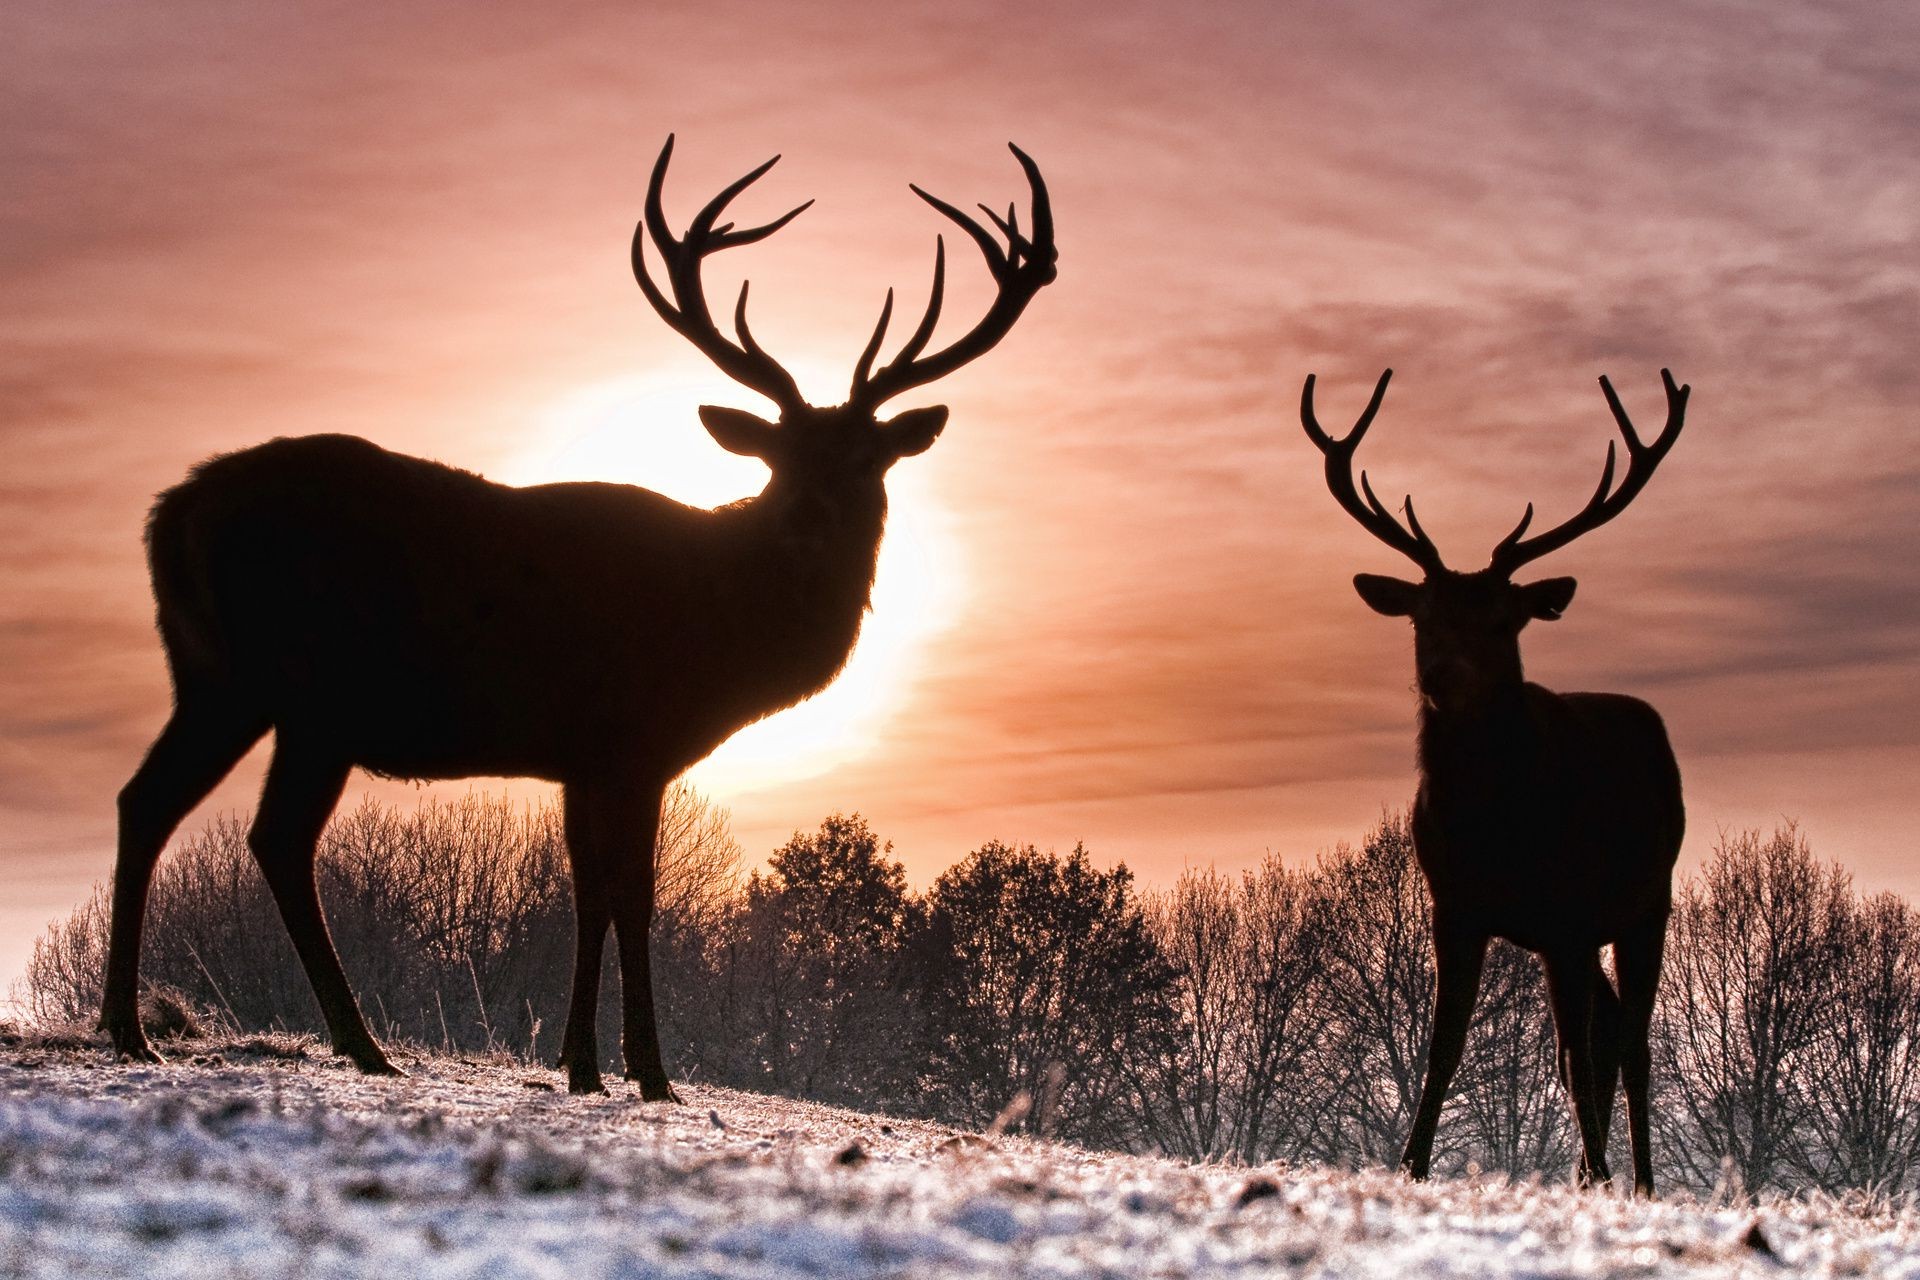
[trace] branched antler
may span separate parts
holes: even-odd
[[[1522,540],[1535,511],[1530,503],[1517,526],[1493,551],[1490,567],[1506,574],[1561,547],[1618,515],[1636,497],[1675,442],[1683,425],[1690,386],[1676,384],[1669,370],[1660,371],[1667,398],[1667,424],[1651,444],[1642,442],[1607,377],[1598,379],[1625,443],[1628,457],[1628,471],[1618,488],[1609,493],[1613,480],[1617,455],[1614,443],[1610,441],[1600,483],[1584,508],[1559,526],[1528,539]]]
[[[944,238],[937,238],[935,267],[929,301],[920,323],[891,361],[875,373],[871,372],[892,315],[893,294],[890,289],[878,322],[856,368],[851,391],[852,402],[871,408],[911,388],[938,380],[994,347],[1010,330],[1034,295],[1057,277],[1052,211],[1045,184],[1033,159],[1010,142],[1009,148],[1024,170],[1032,192],[1032,237],[1021,234],[1016,207],[1011,206],[1005,219],[983,204],[979,206],[1007,243],[1003,246],[992,232],[964,212],[914,185],[912,191],[966,232],[979,247],[999,291],[983,319],[958,340],[930,356],[921,356],[938,322],[944,295]]]
[[[1301,420],[1308,436],[1325,457],[1325,481],[1334,498],[1353,518],[1378,539],[1412,560],[1430,575],[1444,568],[1439,551],[1417,521],[1410,496],[1403,501],[1408,525],[1403,527],[1372,491],[1363,470],[1356,489],[1353,471],[1354,453],[1381,406],[1393,370],[1387,368],[1380,377],[1369,402],[1348,436],[1335,440],[1319,425],[1313,403],[1316,376],[1308,374],[1302,391]]]
[[[635,227],[631,250],[633,273],[644,295],[669,326],[689,340],[731,378],[773,400],[783,412],[805,406],[793,377],[754,341],[746,320],[748,285],[743,281],[732,319],[739,342],[737,346],[716,327],[703,292],[700,271],[705,258],[723,250],[755,243],[778,231],[814,203],[810,200],[768,224],[736,230],[731,222],[715,225],[729,203],[774,166],[777,155],[722,190],[698,212],[682,238],[672,235],[663,210],[662,190],[675,139],[669,135],[652,171],[642,222]],[[651,279],[644,249],[649,236],[666,266],[671,302]]]

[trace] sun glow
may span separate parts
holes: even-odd
[[[962,567],[952,521],[939,506],[925,459],[909,458],[888,475],[890,513],[868,614],[855,651],[837,680],[818,696],[741,730],[689,775],[703,791],[722,799],[819,775],[874,750],[889,719],[904,707],[928,641],[951,625],[962,599]],[[558,402],[542,421],[539,440],[504,477],[516,484],[592,479],[639,485],[698,507],[718,506],[759,492],[769,475],[762,462],[726,453],[705,433],[695,413],[701,403],[738,403],[740,392],[712,379],[638,375],[587,386]],[[797,363],[793,371],[805,386],[815,372]]]

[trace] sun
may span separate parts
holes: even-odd
[[[905,459],[888,477],[890,515],[878,562],[871,607],[848,665],[828,688],[809,700],[742,729],[688,775],[704,791],[722,800],[821,775],[874,751],[889,721],[905,707],[929,642],[957,618],[963,592],[963,567],[953,519],[939,503],[925,459]],[[764,463],[724,452],[705,432],[695,414],[700,403],[738,403],[740,391],[711,378],[642,374],[595,383],[564,396],[542,418],[534,442],[505,472],[511,484],[596,480],[639,485],[697,507],[716,506],[758,493],[769,475]],[[796,364],[794,371],[805,386],[812,371]]]

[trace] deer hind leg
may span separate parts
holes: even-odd
[[[282,734],[269,767],[256,818],[248,836],[249,846],[271,891],[326,1022],[335,1051],[348,1057],[365,1074],[400,1075],[370,1034],[353,997],[327,929],[315,882],[316,843],[345,785],[350,767],[306,756],[288,746]]]
[[[1650,1144],[1649,1084],[1650,1080],[1650,1028],[1663,957],[1666,924],[1665,917],[1616,941],[1615,962],[1620,986],[1622,1069],[1626,1095],[1636,1194],[1652,1198],[1654,1189]]]
[[[1435,1008],[1427,1065],[1418,1106],[1400,1164],[1402,1170],[1417,1181],[1429,1177],[1432,1150],[1445,1095],[1461,1060],[1471,1014],[1481,977],[1488,938],[1484,933],[1454,929],[1435,921]]]
[[[1558,1044],[1559,1067],[1583,1150],[1576,1175],[1581,1187],[1607,1183],[1611,1176],[1606,1163],[1604,1133],[1599,1122],[1592,1043],[1594,1002],[1593,959],[1590,953],[1547,955],[1545,963]]]
[[[1592,969],[1593,1002],[1588,1042],[1594,1077],[1594,1107],[1603,1156],[1610,1145],[1611,1122],[1618,1084],[1621,1055],[1622,1008],[1620,1000],[1608,979],[1596,953]]]
[[[113,885],[111,919],[99,1027],[108,1033],[115,1052],[143,1061],[161,1061],[146,1040],[138,1015],[138,969],[145,908],[153,869],[171,833],[267,731],[265,719],[239,711],[218,696],[181,692],[175,711],[118,798],[118,845]]]
[[[567,1021],[556,1066],[567,1071],[571,1094],[606,1093],[600,1077],[596,1027],[602,957],[611,918],[610,889],[594,838],[589,788],[583,784],[568,784],[564,792],[566,836],[575,908],[576,950]]]

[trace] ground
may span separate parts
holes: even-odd
[[[1050,1276],[1564,1277],[1852,1275],[1920,1280],[1920,1216],[1797,1199],[1752,1206],[1634,1202],[1609,1194],[1485,1179],[1414,1185],[1383,1172],[1209,1166],[1109,1155],[681,1083],[684,1105],[644,1104],[621,1082],[609,1097],[571,1098],[555,1072],[508,1062],[403,1055],[406,1080],[365,1079],[313,1042],[282,1037],[174,1043],[166,1066],[119,1065],[86,1037],[0,1033],[0,1276],[147,1277],[303,1276],[510,1277]]]

